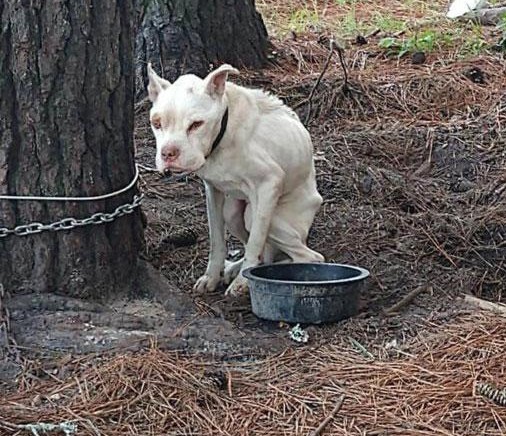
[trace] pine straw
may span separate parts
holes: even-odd
[[[153,347],[145,353],[116,355],[101,362],[86,357],[69,364],[68,376],[60,379],[55,376],[43,381],[24,376],[24,389],[5,397],[0,404],[0,427],[14,435],[16,425],[42,421],[57,423],[67,420],[79,422],[79,435],[169,434],[180,435],[307,435],[329,414],[340,397],[345,396],[344,405],[329,424],[325,434],[360,435],[501,435],[506,432],[506,410],[473,394],[477,380],[504,386],[506,379],[504,352],[506,345],[504,318],[482,313],[464,317],[441,330],[435,324],[429,327],[430,332],[416,338],[406,354],[391,361],[366,359],[336,337],[336,345],[325,345],[318,348],[297,348],[261,361],[241,363],[222,363],[201,361],[172,352],[165,352]]]
[[[480,117],[483,113],[470,111],[479,108],[489,109],[500,102],[506,80],[506,66],[500,56],[484,55],[473,59],[461,60],[449,51],[441,51],[430,57],[426,66],[412,65],[409,57],[398,60],[386,57],[383,51],[376,51],[366,48],[354,48],[346,51],[346,62],[351,88],[354,92],[348,98],[342,91],[343,73],[336,54],[313,98],[314,112],[311,116],[320,120],[329,116],[336,116],[339,120],[383,122],[387,120],[401,120],[406,123],[422,122],[427,125],[438,123],[453,123],[458,116],[459,122],[467,123]],[[282,42],[278,48],[280,55],[279,66],[261,74],[262,83],[273,83],[272,90],[291,106],[297,108],[304,103],[324,65],[329,53],[329,36],[311,37],[307,36],[299,40]],[[485,85],[474,83],[465,75],[472,68],[479,68],[485,74]]]

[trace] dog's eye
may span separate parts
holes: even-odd
[[[187,130],[188,132],[189,133],[193,131],[194,131],[200,127],[204,124],[204,121],[195,121],[189,126]]]
[[[151,121],[151,123],[154,129],[158,129],[157,130],[161,128],[161,120],[158,118],[153,118]]]

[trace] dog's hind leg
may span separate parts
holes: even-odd
[[[269,238],[270,243],[290,258],[292,262],[323,262],[325,259],[321,254],[309,248],[302,240],[299,234],[292,228],[286,226],[285,223],[276,223],[272,228]]]
[[[247,201],[232,198],[230,197],[226,197],[223,207],[223,214],[227,230],[235,237],[244,244],[248,241],[249,233],[246,229],[244,216],[247,205]]]
[[[322,201],[321,197],[316,190],[313,182],[309,179],[305,186],[301,186],[301,191],[293,194],[279,203],[272,220],[268,238],[268,242],[283,253],[290,257],[293,262],[320,262],[324,261],[324,257],[319,253],[311,249],[307,245],[307,237],[315,215],[319,209]]]

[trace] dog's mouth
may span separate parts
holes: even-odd
[[[194,173],[200,169],[200,167],[188,168],[184,168],[180,167],[170,166],[171,167],[167,167],[160,171],[163,176],[172,176],[170,175],[179,176],[188,175],[192,173]]]
[[[191,173],[191,171],[181,169],[177,169],[165,168],[162,172],[163,176],[168,177],[174,175],[178,176]]]
[[[190,172],[178,171],[173,171],[169,169],[166,169],[161,172],[160,173],[163,180],[167,183],[173,183],[178,181],[183,180],[191,174]]]
[[[194,172],[193,170],[173,169],[169,168],[165,168],[161,173],[162,177],[169,180],[177,180],[182,179],[190,175]]]

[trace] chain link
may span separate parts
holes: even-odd
[[[19,226],[10,229],[5,227],[0,227],[0,239],[11,235],[22,236],[37,234],[46,231],[56,232],[57,231],[68,230],[89,225],[98,225],[111,222],[120,217],[126,215],[131,214],[135,209],[141,205],[144,195],[135,195],[133,201],[119,206],[111,213],[95,213],[90,218],[78,219],[71,217],[65,218],[50,224],[45,224],[37,222]]]

